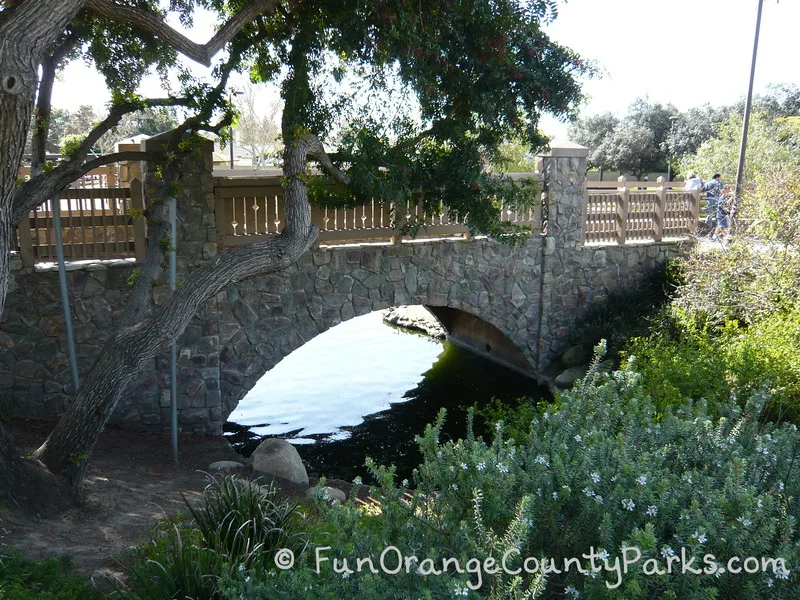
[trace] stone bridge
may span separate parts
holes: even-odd
[[[546,377],[568,342],[571,327],[593,305],[645,277],[649,271],[681,252],[682,241],[585,245],[586,203],[584,183],[586,149],[569,146],[552,149],[544,158],[543,179],[549,212],[546,233],[534,235],[516,248],[490,239],[454,239],[376,245],[321,247],[305,255],[285,272],[237,283],[207,303],[195,317],[178,343],[179,426],[183,432],[220,434],[227,416],[258,380],[279,361],[317,335],[348,319],[392,306],[411,304],[426,305],[442,323],[452,340],[537,379]],[[0,402],[20,417],[55,418],[65,409],[71,390],[56,273],[52,268],[24,268],[17,259],[0,332]],[[68,276],[81,372],[87,371],[124,309],[133,262],[122,260],[69,265]],[[153,361],[124,395],[111,421],[127,427],[165,431],[169,428],[169,380],[166,354]],[[191,192],[207,199],[179,229],[180,268],[188,269],[216,253],[212,180],[208,169],[203,177],[193,179]],[[153,302],[163,302],[168,290],[156,288]]]

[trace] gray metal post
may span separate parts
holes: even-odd
[[[65,326],[68,355],[68,360],[73,386],[74,393],[78,391],[79,385],[79,381],[76,352],[72,325],[63,248],[63,238],[61,226],[60,205],[60,199],[55,195],[51,200],[56,242],[56,253],[58,265],[60,294],[61,296],[62,310]]]
[[[752,103],[752,96],[758,45],[763,4],[763,0],[759,0],[758,7],[752,59],[748,91],[745,105],[740,149],[738,161],[735,192],[738,198],[742,184],[749,120]]]
[[[173,457],[173,463],[178,464],[178,443],[177,410],[177,356],[176,341],[170,345],[170,376],[171,438]],[[169,270],[168,281],[170,290],[174,291],[176,288],[176,245],[177,241],[176,228],[176,204],[177,200],[172,196],[169,200],[170,244],[169,257]]]

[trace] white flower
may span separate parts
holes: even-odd
[[[785,490],[785,486],[783,482],[779,482],[779,491],[783,492]]]
[[[707,539],[706,535],[702,534],[697,531],[691,536],[691,537],[695,539],[698,543],[703,544],[707,541]]]
[[[404,487],[408,487],[409,483],[408,479],[403,479],[401,482],[401,486]]]
[[[610,558],[610,554],[605,550],[602,551],[602,552],[597,555],[597,557],[601,560],[605,560],[609,558]]]
[[[534,462],[543,466],[547,467],[551,466],[549,462],[544,456],[540,455],[538,455]]]
[[[768,588],[772,588],[774,585],[774,583],[773,579],[769,578],[768,577],[766,584]]]
[[[737,521],[745,527],[749,527],[752,523],[751,520],[744,518],[744,516],[738,516]]]
[[[790,572],[781,566],[780,568],[775,571],[775,574],[779,579],[786,580],[789,578]]]
[[[597,494],[595,492],[590,489],[590,488],[587,487],[583,489],[583,493],[588,497],[593,497]]]
[[[595,472],[591,473],[590,477],[594,483],[599,483],[600,481],[600,475],[598,472]]]
[[[688,474],[684,474],[683,479],[690,484],[693,484],[693,480],[691,476],[687,473]]]
[[[610,480],[612,483],[617,481],[617,476],[615,475],[613,476],[612,476]]]
[[[508,467],[505,464],[501,463],[497,465],[497,470],[501,473],[508,473],[509,471]]]
[[[462,470],[467,470],[468,468],[467,464],[462,462],[461,465]]]
[[[450,465],[449,469],[452,473],[453,472],[455,471],[455,467],[454,465]]]
[[[362,479],[360,476],[356,476],[353,480],[353,484],[357,485],[361,485],[362,483]]]
[[[579,443],[582,442],[582,438],[580,434],[576,434],[574,437],[574,440]]]
[[[486,463],[483,461],[481,461],[476,467],[478,471],[484,471],[486,467]]]
[[[558,498],[558,493],[559,492],[555,491],[551,493],[554,500],[557,500]]]
[[[585,572],[584,571],[584,575],[593,579],[596,579],[598,575],[596,570],[590,570]]]
[[[635,502],[631,499],[623,499],[622,504],[623,508],[629,511],[633,511],[635,508]]]
[[[349,578],[350,574],[348,571],[343,571],[341,574],[342,578],[344,579]]]
[[[567,597],[578,598],[580,595],[576,588],[575,589],[572,585],[566,587],[564,591],[565,597]]]
[[[665,546],[661,550],[660,554],[665,558],[675,556],[675,552],[671,547]]]
[[[604,500],[602,496],[600,495],[596,495],[594,498],[595,501],[599,504],[603,504],[604,502]]]
[[[637,483],[641,486],[645,486],[647,483],[647,476],[645,475],[640,475],[636,480]]]
[[[658,512],[658,508],[654,505],[649,505],[645,513],[648,516],[654,517],[657,516]]]
[[[454,483],[454,484],[451,485],[451,487],[454,491],[458,491],[458,485]]]
[[[453,592],[455,596],[467,596],[469,593],[469,588],[465,585],[463,586],[457,583],[453,591]]]

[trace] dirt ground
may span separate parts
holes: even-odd
[[[105,577],[125,579],[127,550],[139,542],[146,541],[152,525],[166,514],[187,513],[182,495],[191,501],[200,499],[208,477],[203,473],[211,462],[223,460],[243,461],[223,438],[188,436],[179,439],[180,456],[179,465],[173,465],[169,436],[131,432],[109,426],[104,432],[91,458],[85,480],[85,505],[46,519],[32,517],[19,511],[0,507],[0,542],[14,546],[27,557],[33,559],[52,556],[67,555],[78,572],[90,576],[101,586]],[[7,427],[21,453],[32,451],[44,441],[53,425],[39,422],[16,422]],[[286,493],[295,495],[306,491],[287,487]]]

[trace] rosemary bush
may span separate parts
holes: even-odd
[[[308,522],[311,547],[290,570],[238,573],[226,578],[222,596],[237,599],[309,597],[313,598],[598,598],[663,599],[708,598],[738,600],[800,597],[799,578],[794,572],[800,553],[796,528],[800,439],[795,425],[762,424],[759,417],[767,400],[766,392],[756,391],[743,409],[736,401],[719,402],[713,417],[704,402],[687,402],[679,408],[659,412],[642,387],[633,366],[609,375],[593,374],[528,423],[528,435],[507,440],[500,422],[489,442],[468,433],[462,441],[440,439],[443,416],[418,439],[424,460],[415,473],[416,489],[394,482],[393,470],[371,465],[380,486],[373,489],[372,502],[318,507],[319,514]],[[431,560],[395,575],[355,570],[355,557],[372,557],[377,566],[380,552],[393,545],[404,555]],[[508,572],[454,572],[432,574],[430,567],[441,567],[444,557],[457,557],[462,568],[472,557],[482,562],[492,556],[498,566],[506,555]],[[618,559],[635,559],[637,551],[642,556],[624,573]],[[526,565],[535,573],[510,572]],[[328,561],[317,562],[317,548]],[[342,570],[344,557],[353,573]]]

